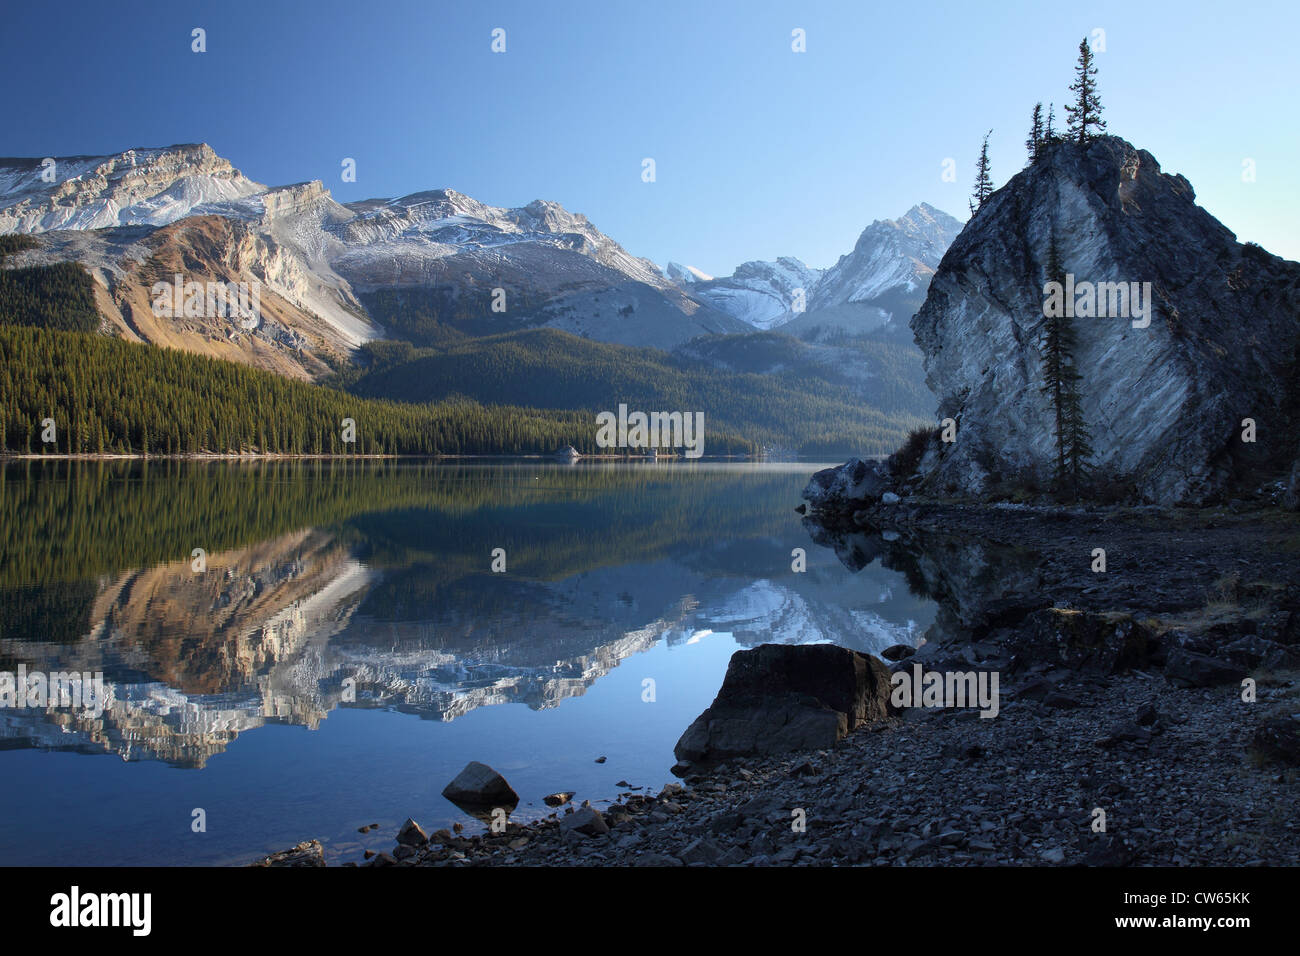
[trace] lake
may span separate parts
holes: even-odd
[[[321,839],[331,865],[387,848],[408,815],[429,830],[459,822],[471,831],[483,825],[445,800],[440,792],[470,759],[500,770],[522,798],[514,819],[545,816],[544,795],[566,789],[602,807],[630,785],[656,792],[672,778],[673,744],[715,695],[734,651],[767,642],[839,644],[868,652],[919,641],[936,613],[931,601],[911,594],[902,575],[873,563],[855,573],[811,540],[794,508],[816,464],[395,461],[94,462],[34,461],[0,466],[0,672],[103,674],[101,707],[0,707],[0,864],[193,865],[244,863],[309,838]],[[796,548],[806,551],[806,571],[794,571]]]

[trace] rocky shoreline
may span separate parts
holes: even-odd
[[[1207,509],[989,506],[906,499],[806,518],[816,540],[833,548],[851,568],[879,559],[939,601],[940,611],[926,644],[886,654],[891,671],[996,673],[1000,679],[997,715],[985,720],[976,707],[891,707],[821,749],[728,757],[710,765],[680,766],[684,779],[653,796],[628,792],[607,808],[564,806],[543,820],[476,835],[424,831],[408,820],[393,849],[344,866],[1020,865],[1300,865],[1300,519],[1276,508],[1238,506]],[[320,844],[313,841],[261,861],[265,865],[324,865]],[[1094,547],[1106,550],[1106,571],[1094,571]]]

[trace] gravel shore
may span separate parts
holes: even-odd
[[[906,708],[822,750],[740,758],[697,771],[655,796],[627,793],[607,807],[567,806],[543,820],[476,835],[423,831],[410,821],[394,850],[343,864],[368,866],[993,865],[1300,865],[1300,525],[1293,516],[1223,509],[1173,513],[1151,509],[1052,511],[907,503],[811,527],[849,565],[880,559],[940,601],[941,611],[927,644],[891,663],[892,670],[961,668],[1000,676],[1000,706],[991,719],[971,707]],[[320,846],[304,844],[265,863],[311,862]],[[1107,549],[1107,572],[1088,571],[1093,546]]]

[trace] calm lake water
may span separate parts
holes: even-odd
[[[546,815],[542,796],[563,789],[602,807],[620,794],[619,781],[656,791],[669,780],[676,739],[715,696],[733,651],[767,642],[832,642],[867,651],[919,640],[936,613],[931,601],[911,595],[902,575],[873,564],[856,573],[811,541],[793,507],[816,464],[425,463],[421,462],[140,463],[32,462],[0,467],[0,672],[103,672],[108,699],[100,715],[69,707],[0,707],[0,865],[239,864],[310,838],[321,838],[331,863],[360,859],[364,848],[387,849],[407,815],[428,828],[481,825],[439,795],[468,760],[481,760],[502,772],[522,797],[515,819]],[[795,547],[807,551],[806,573],[791,570]],[[491,571],[494,549],[504,549],[505,572]],[[192,828],[196,808],[206,817],[205,833]],[[201,547],[207,569],[194,570]]]

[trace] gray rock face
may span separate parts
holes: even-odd
[[[957,438],[921,463],[928,490],[982,496],[1002,481],[1047,482],[1051,474],[1055,440],[1051,405],[1043,389],[1042,330],[1046,255],[1054,231],[1066,271],[1079,283],[1151,283],[1150,325],[1136,328],[1132,317],[1073,317],[1082,409],[1092,435],[1097,476],[1146,500],[1165,503],[1203,503],[1231,486],[1282,471],[1295,457],[1288,412],[1295,402],[1289,391],[1300,325],[1300,265],[1237,242],[1234,235],[1195,202],[1192,187],[1182,176],[1164,174],[1153,156],[1116,137],[1104,137],[1085,147],[1061,142],[991,196],[947,251],[911,326],[925,359],[927,383],[939,398],[939,417],[958,421]],[[1240,439],[1245,418],[1255,421],[1258,441],[1248,445]]]
[[[697,718],[679,740],[674,752],[678,759],[689,763],[710,763],[730,756],[828,748],[859,725],[883,718],[889,713],[890,674],[884,664],[876,658],[832,645],[765,645],[733,654],[722,687],[712,705]]]
[[[443,797],[459,805],[480,807],[495,806],[516,806],[519,801],[518,795],[501,775],[490,767],[477,761],[471,761],[442,792]]]

